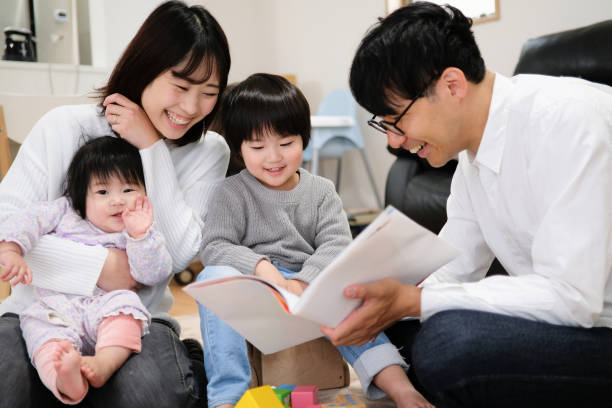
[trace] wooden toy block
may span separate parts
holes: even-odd
[[[267,385],[247,390],[238,402],[235,408],[284,408],[284,407],[270,386]]]
[[[312,405],[316,405],[318,402],[318,386],[298,386],[291,392],[291,400],[292,408],[306,408]]]

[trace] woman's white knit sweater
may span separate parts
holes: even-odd
[[[140,150],[144,170],[147,194],[154,208],[154,221],[157,229],[163,233],[173,261],[173,271],[182,271],[198,253],[201,243],[204,217],[212,184],[224,177],[229,159],[229,149],[222,136],[208,131],[199,141],[179,148],[166,141],[159,141],[150,147]],[[44,115],[36,124],[21,147],[15,160],[0,186],[0,220],[10,217],[12,212],[36,201],[57,199],[63,193],[66,171],[76,150],[89,139],[114,133],[96,105],[75,105],[56,108]],[[26,256],[26,260],[33,273],[33,284],[39,287],[72,294],[91,295],[97,282],[108,253],[104,247],[90,246],[51,236],[45,236]],[[167,312],[173,303],[166,281],[152,287],[145,287],[138,292],[144,303],[153,314]],[[0,304],[0,315],[6,312],[19,313],[33,301],[32,287],[19,284],[13,288],[10,297]]]

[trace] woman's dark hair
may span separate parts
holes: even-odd
[[[310,110],[307,100],[299,89],[281,76],[263,73],[258,73],[252,75],[232,88],[222,99],[220,108],[221,116],[221,126],[226,140],[233,154],[240,154],[242,141],[256,140],[263,136],[266,131],[273,131],[283,136],[300,135],[302,139],[304,149],[309,144],[311,129]]]
[[[144,174],[140,154],[138,149],[125,140],[112,136],[102,136],[88,141],[77,150],[69,166],[66,178],[64,195],[68,197],[74,209],[82,218],[86,218],[86,197],[92,177],[105,182],[111,177],[118,177],[123,181],[127,183],[145,186]]]
[[[479,83],[485,76],[485,66],[471,30],[472,20],[466,17],[457,9],[451,6],[440,6],[426,2],[416,2],[397,10],[370,29],[360,44],[351,66],[349,83],[353,94],[360,105],[372,113],[378,115],[388,115],[396,113],[389,99],[394,95],[407,99],[413,99],[420,93],[427,94],[428,89],[447,67],[455,67],[461,70],[470,82]]]
[[[111,74],[106,86],[100,89],[101,100],[114,93],[120,93],[142,107],[141,97],[144,90],[151,82],[161,74],[182,62],[186,63],[182,70],[173,72],[177,77],[194,82],[190,76],[200,68],[202,61],[206,63],[207,71],[203,77],[198,79],[198,83],[203,83],[209,79],[215,68],[219,79],[219,96],[226,87],[231,61],[227,39],[221,27],[212,15],[202,6],[188,6],[180,1],[168,1],[156,8],[148,17],[127,47]],[[184,136],[173,142],[180,146],[199,140],[215,114],[218,107],[216,105],[212,112],[201,121],[190,128]]]

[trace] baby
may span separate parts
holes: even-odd
[[[0,226],[0,279],[14,284],[32,284],[32,274],[23,258],[42,235],[51,234],[88,245],[126,250],[132,277],[142,285],[153,285],[169,277],[172,271],[172,260],[165,246],[163,236],[152,228],[153,210],[145,195],[144,175],[139,150],[122,139],[110,136],[103,136],[88,141],[76,152],[68,169],[64,196],[54,201],[37,203],[14,215]],[[96,286],[91,296],[81,296],[35,287],[36,301],[20,314],[20,324],[30,357],[42,381],[61,402],[68,404],[78,404],[86,396],[89,386],[101,387],[127,359],[132,353],[141,351],[141,337],[148,332],[151,316],[135,292],[127,290],[104,291]]]

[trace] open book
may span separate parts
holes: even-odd
[[[344,298],[343,289],[351,284],[371,282],[386,278],[394,278],[406,284],[418,284],[431,273],[457,256],[457,250],[391,206],[386,209],[345,248],[316,278],[299,297],[258,277],[238,274],[234,268],[228,267],[228,276],[208,281],[192,283],[183,289],[200,303],[211,310],[266,355],[322,336],[318,326],[323,325],[335,327],[360,305],[360,300]]]

